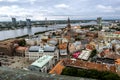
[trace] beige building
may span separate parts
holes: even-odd
[[[59,52],[56,48],[55,46],[50,46],[48,45],[43,47],[37,46],[32,46],[27,50],[26,50],[25,54],[25,58],[31,61],[33,61],[43,56],[43,55],[47,55],[54,56],[55,61],[58,61],[59,59]]]

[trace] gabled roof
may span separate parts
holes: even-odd
[[[42,50],[44,49],[39,46],[32,46],[29,48],[29,52],[40,52],[38,51]]]
[[[80,41],[82,42],[80,43],[84,44],[88,44],[88,39],[85,39]]]
[[[48,36],[41,36],[41,39],[48,39]]]
[[[118,60],[115,60],[115,64],[120,64],[120,59],[116,59]]]
[[[81,45],[81,41],[75,41],[77,42],[73,43],[75,46]]]
[[[112,40],[111,43],[114,44],[120,43],[120,41],[118,40]]]
[[[61,43],[63,44],[59,44],[59,49],[65,50],[66,48],[67,50],[67,43]]]
[[[20,46],[16,48],[16,52],[17,50],[24,51],[28,48],[26,47],[22,47]]]
[[[79,59],[88,60],[89,57],[91,53],[91,51],[87,50],[83,50],[82,52],[78,57]]]
[[[55,46],[46,45],[45,47],[44,45],[44,51],[47,52],[54,52],[56,48]]]
[[[67,53],[67,49],[63,50],[60,50],[60,53]]]
[[[62,71],[65,67],[63,64],[63,60],[61,60],[61,61],[57,63],[57,65],[48,73],[52,74],[56,74],[60,75]]]
[[[116,31],[118,32],[113,32],[116,34],[120,34],[120,31]]]
[[[51,39],[47,42],[50,44],[56,45],[58,43],[57,40],[53,39]]]

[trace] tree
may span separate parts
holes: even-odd
[[[101,78],[103,80],[120,80],[120,77],[116,74],[108,72],[108,74],[104,74]]]
[[[97,53],[97,50],[95,48],[91,53],[90,57],[94,57]]]
[[[76,41],[80,41],[81,39],[80,35],[75,38]]]
[[[120,80],[120,78],[117,74],[107,71],[100,71],[92,69],[86,70],[88,69],[80,69],[71,67],[67,67],[65,68],[64,68],[61,74],[64,75],[72,76],[81,77],[91,78],[95,79],[106,80]]]
[[[19,46],[25,46],[26,44],[26,43],[25,39],[23,39],[18,42]]]

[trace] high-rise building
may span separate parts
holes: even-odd
[[[26,23],[28,31],[29,39],[30,37],[31,36],[32,36],[31,24],[31,20],[30,19],[26,19]]]
[[[15,28],[17,24],[16,22],[16,18],[12,18],[12,24]]]
[[[45,27],[48,27],[47,17],[46,19],[45,17]]]
[[[102,17],[98,17],[97,20],[97,24],[100,25],[102,24]]]
[[[31,20],[30,19],[26,19],[26,23],[27,27],[31,27]]]
[[[99,30],[103,29],[102,28],[102,17],[98,17],[97,19],[97,23],[99,27]]]
[[[23,21],[21,19],[18,23],[19,26],[21,26],[25,25]]]

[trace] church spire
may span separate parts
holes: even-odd
[[[70,18],[68,16],[67,27],[70,28],[71,27],[70,22]]]

